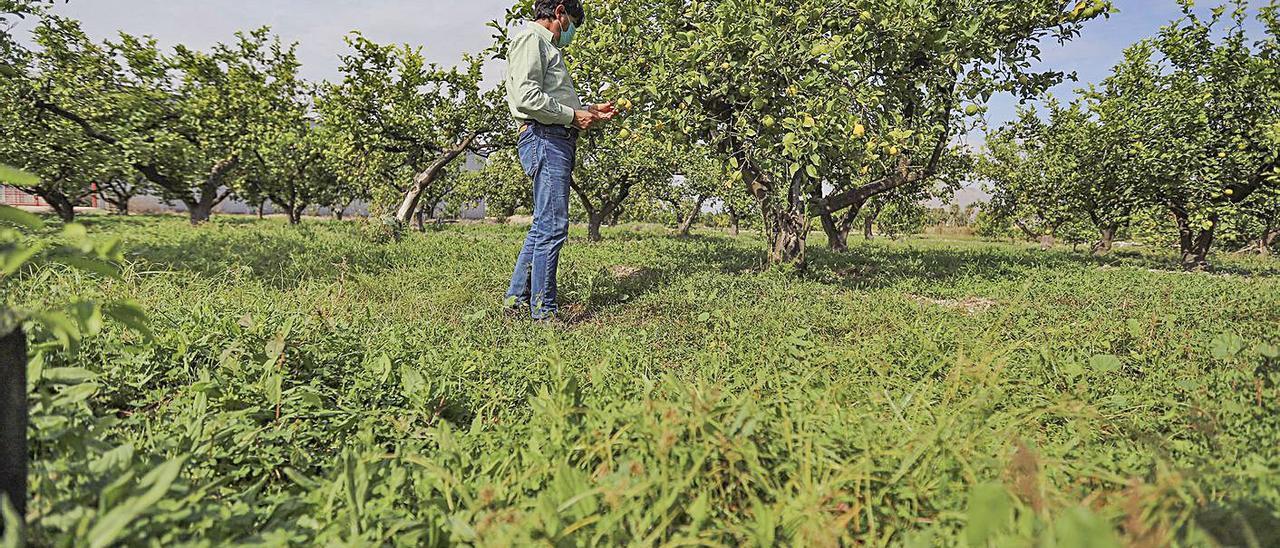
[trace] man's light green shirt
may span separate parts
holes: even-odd
[[[574,118],[574,111],[584,109],[561,52],[553,43],[553,32],[538,24],[530,23],[511,42],[508,53],[508,71],[506,81],[507,100],[513,117],[519,122],[535,121],[548,125],[571,126]]]

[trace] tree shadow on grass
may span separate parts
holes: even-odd
[[[561,280],[561,291],[566,297],[564,306],[561,313],[562,320],[571,325],[587,323],[606,311],[626,305],[646,293],[666,284],[671,278],[670,271],[640,266],[615,265],[597,271],[586,276],[577,276],[571,275]]]
[[[1172,253],[1157,255],[1132,251],[1120,250],[1104,256],[1095,256],[1087,254],[1078,255],[1082,260],[1102,267],[1128,267],[1145,269],[1155,272],[1188,274],[1182,267],[1177,257]],[[1280,276],[1280,261],[1263,260],[1255,256],[1252,261],[1242,261],[1240,256],[1227,253],[1219,253],[1210,256],[1211,269],[1207,272],[1189,273],[1200,275],[1227,275],[1264,278]]]
[[[1214,503],[1197,512],[1195,519],[1198,524],[1223,546],[1280,546],[1280,511],[1261,502],[1249,501],[1231,501],[1224,503]]]
[[[857,290],[872,290],[894,285],[905,281],[941,285],[967,280],[990,281],[1018,279],[1025,277],[1032,271],[1045,269],[1056,270],[1081,268],[1084,263],[1073,257],[1060,253],[1034,253],[978,248],[949,248],[945,249],[875,246],[858,246],[847,252],[834,252],[823,249],[809,251],[810,264],[806,275],[813,280],[840,285]]]
[[[243,276],[286,290],[306,281],[332,280],[348,274],[375,275],[398,267],[411,254],[401,247],[412,242],[382,245],[364,242],[357,238],[317,238],[336,229],[327,226],[264,224],[252,218],[222,218],[210,227],[191,228],[178,218],[160,223],[146,217],[94,218],[106,230],[128,236],[131,230],[166,233],[163,237],[140,237],[126,248],[130,256],[143,259],[144,268],[191,271],[206,277]],[[854,246],[850,252],[836,253],[811,243],[808,255],[810,265],[800,278],[858,290],[870,290],[907,282],[944,286],[969,281],[1004,281],[1022,279],[1038,271],[1067,271],[1100,268],[1135,268],[1163,272],[1179,272],[1175,257],[1121,250],[1105,258],[1059,250],[1045,251],[991,244],[927,242],[923,245],[867,243]],[[719,234],[661,235],[648,231],[617,231],[606,238],[605,245],[643,243],[658,259],[632,266],[644,269],[639,275],[620,276],[599,272],[562,271],[562,294],[569,293],[563,302],[581,304],[584,318],[630,301],[677,278],[708,272],[736,275],[767,270],[763,242],[749,235],[735,237]],[[1280,266],[1272,267],[1270,261],[1223,261],[1218,273],[1259,277],[1280,276]],[[495,240],[519,241],[522,232],[507,230],[484,233]],[[628,260],[620,252],[616,260]]]
[[[378,244],[329,246],[316,244],[305,227],[294,233],[264,233],[250,230],[209,232],[196,229],[177,238],[163,239],[144,239],[126,246],[127,256],[140,260],[140,269],[186,271],[208,278],[234,277],[255,279],[275,288],[291,289],[306,281],[329,280],[352,274],[373,275],[395,267],[394,250]]]
[[[946,285],[965,280],[988,281],[1004,281],[1024,278],[1037,271],[1065,272],[1114,268],[1133,268],[1161,273],[1207,276],[1227,275],[1266,278],[1280,274],[1277,270],[1264,265],[1256,266],[1227,263],[1208,273],[1184,273],[1174,259],[1135,253],[1115,254],[1100,257],[1067,251],[987,247],[950,247],[940,248],[903,246],[863,245],[846,252],[835,252],[825,249],[810,249],[808,255],[810,264],[806,274],[808,278],[860,290],[877,289],[905,281],[923,282],[935,285]]]

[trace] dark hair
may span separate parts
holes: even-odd
[[[580,0],[535,0],[534,5],[534,20],[538,20],[551,19],[555,17],[556,8],[562,5],[565,7],[566,13],[580,24],[585,22],[585,13]]]

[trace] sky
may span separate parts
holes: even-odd
[[[154,36],[166,47],[180,43],[200,49],[228,39],[237,31],[268,25],[287,42],[297,42],[304,75],[312,80],[337,79],[338,55],[347,50],[342,38],[355,29],[376,42],[406,43],[423,47],[428,60],[451,66],[460,62],[463,52],[478,52],[491,44],[491,30],[484,23],[502,19],[513,0],[73,0],[57,8],[57,12],[80,20],[88,34],[99,39],[113,37],[117,31]],[[1092,22],[1080,37],[1060,47],[1056,42],[1043,44],[1043,68],[1077,74],[1080,82],[1066,82],[1053,91],[1063,98],[1089,82],[1099,82],[1120,59],[1124,48],[1138,39],[1153,35],[1159,27],[1181,15],[1175,0],[1115,0],[1122,11],[1109,19]],[[1008,96],[993,98],[989,119],[995,125],[1014,116],[1017,102]],[[491,84],[500,78],[502,65],[490,62],[485,74]],[[1268,0],[1251,0],[1256,7]],[[1217,3],[1201,0],[1202,6]]]

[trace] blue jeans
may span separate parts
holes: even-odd
[[[562,127],[532,124],[518,136],[518,152],[524,171],[533,180],[534,214],[533,222],[518,258],[507,294],[507,300],[530,306],[533,319],[547,319],[554,316],[557,310],[557,289],[556,278],[560,252],[568,236],[570,183],[576,155],[577,131]]]

